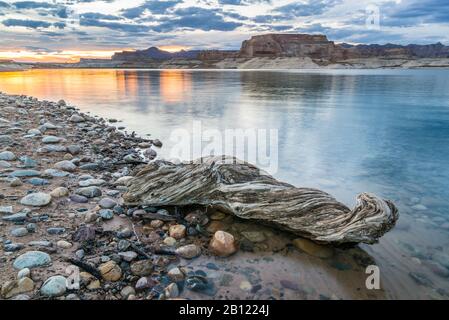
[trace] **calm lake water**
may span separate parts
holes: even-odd
[[[449,70],[375,70],[281,71],[79,70],[37,70],[27,72],[0,73],[0,91],[13,94],[24,94],[50,100],[64,99],[84,111],[103,117],[121,120],[117,125],[142,135],[150,134],[164,142],[164,146],[159,152],[161,157],[169,158],[178,142],[169,140],[175,131],[183,128],[192,134],[194,125],[200,121],[203,130],[217,129],[223,133],[226,129],[277,130],[278,152],[275,177],[299,186],[315,187],[327,191],[351,207],[358,193],[368,191],[392,200],[399,206],[401,216],[398,226],[377,245],[364,248],[391,274],[384,279],[388,298],[448,298],[449,284],[444,271],[449,267]]]

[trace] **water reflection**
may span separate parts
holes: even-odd
[[[279,130],[279,169],[275,177],[300,186],[316,187],[331,193],[351,207],[357,192],[370,191],[391,199],[399,206],[401,217],[397,229],[385,236],[378,245],[363,247],[381,268],[388,297],[431,298],[449,297],[449,282],[444,272],[449,266],[449,215],[447,209],[449,188],[449,70],[404,70],[301,72],[264,72],[167,70],[32,70],[34,71],[0,73],[0,90],[9,93],[32,95],[42,99],[58,100],[62,98],[86,112],[91,112],[102,117],[120,119],[129,131],[135,131],[142,135],[149,134],[164,141],[164,147],[158,153],[163,157],[168,156],[172,143],[169,138],[174,129],[185,128],[190,132],[193,120],[201,120],[204,129],[262,128]],[[334,280],[347,274],[311,263],[307,260],[283,256],[279,265],[268,264],[267,270],[257,265],[269,277],[286,270],[292,274],[300,270],[316,283],[320,281],[333,282],[339,296],[353,296],[345,282]],[[434,286],[428,287],[418,281],[429,278]],[[351,279],[363,280],[363,272],[357,275],[350,275]],[[306,271],[320,269],[315,275]],[[313,290],[314,285],[302,278]],[[238,259],[236,266],[245,263]],[[343,260],[351,258],[345,254]]]

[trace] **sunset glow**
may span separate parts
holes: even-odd
[[[50,63],[54,62],[63,63],[74,63],[78,62],[81,58],[104,59],[109,59],[116,51],[127,50],[125,49],[119,49],[115,50],[67,50],[51,52],[35,52],[26,50],[8,51],[0,51],[0,60],[4,59],[7,60],[13,60],[17,62],[43,62]]]

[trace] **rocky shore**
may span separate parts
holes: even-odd
[[[123,131],[123,127],[116,128],[117,120],[100,118],[82,113],[62,100],[58,102],[40,101],[28,96],[13,96],[0,93],[0,275],[1,299],[35,299],[168,299],[182,297],[187,292],[203,293],[214,298],[214,285],[205,272],[186,266],[186,262],[201,256],[227,257],[242,249],[252,251],[264,234],[256,231],[247,232],[246,239],[240,241],[222,227],[227,216],[219,211],[207,212],[194,208],[125,207],[122,196],[127,190],[127,182],[158,154],[156,149],[163,146],[159,140],[141,138]],[[329,249],[316,245],[305,239],[298,239],[292,244],[313,255],[328,254]]]

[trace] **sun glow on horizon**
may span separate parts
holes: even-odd
[[[162,46],[158,46],[159,49],[164,51],[173,52],[171,53],[178,52],[184,50],[189,50],[190,48],[191,47],[176,45],[166,45]]]
[[[116,50],[66,50],[50,52],[39,52],[26,50],[22,50],[0,51],[0,60],[12,60],[16,62],[30,62],[53,63],[74,63],[79,62],[80,58],[101,59],[106,59],[110,58],[115,53],[119,51],[126,50],[124,49],[120,49]]]

